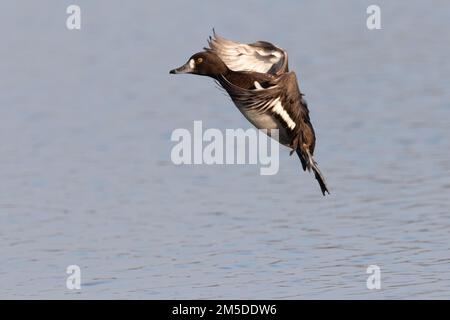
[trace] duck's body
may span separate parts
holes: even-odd
[[[253,44],[242,44],[221,38],[214,34],[214,38],[210,38],[209,43],[210,47],[205,49],[206,51],[193,55],[185,65],[177,69],[172,70],[171,73],[190,73],[212,77],[226,90],[235,104],[245,117],[258,129],[267,129],[270,136],[273,129],[279,129],[279,142],[290,148],[298,154],[304,170],[313,170],[321,188],[322,193],[329,192],[324,179],[313,157],[315,145],[315,133],[310,121],[308,107],[299,89],[295,72],[289,72],[287,54],[284,50],[269,43],[260,41]]]

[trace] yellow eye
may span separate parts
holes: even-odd
[[[203,57],[202,59],[201,57],[197,59],[197,63],[199,64],[203,62]]]

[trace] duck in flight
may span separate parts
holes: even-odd
[[[301,162],[304,171],[313,171],[321,189],[323,195],[329,191],[324,178],[313,156],[316,141],[314,129],[310,121],[308,106],[299,89],[296,74],[288,69],[288,56],[286,51],[268,42],[260,41],[250,44],[244,44],[232,41],[219,36],[214,32],[208,41],[209,47],[190,57],[186,64],[169,72],[173,74],[194,74],[212,77],[228,93],[234,103],[244,116],[258,129],[266,129],[270,137],[270,130],[279,129],[279,143],[292,149],[291,153],[296,152]]]

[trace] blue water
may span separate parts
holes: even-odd
[[[450,297],[450,62],[450,43],[448,39],[450,3],[439,1],[376,1],[381,8],[382,30],[369,31],[366,27],[366,8],[373,1],[327,1],[289,2],[257,1],[220,3],[169,1],[77,1],[82,11],[82,30],[66,30],[66,8],[72,1],[9,1],[0,3],[0,276],[0,298],[65,298],[120,298],[161,299],[228,298],[425,299]],[[290,67],[297,73],[301,90],[306,94],[317,135],[316,157],[332,191],[330,197],[323,198],[313,177],[301,171],[299,161],[281,149],[279,174],[261,177],[257,165],[175,166],[170,160],[172,130],[179,128],[192,129],[194,120],[202,120],[204,128],[251,128],[246,120],[208,78],[169,75],[167,71],[184,63],[190,55],[204,47],[213,27],[223,36],[243,42],[268,40],[288,50]],[[66,267],[74,264],[81,267],[81,290],[66,289]],[[373,263],[381,268],[381,290],[366,289],[366,268]]]

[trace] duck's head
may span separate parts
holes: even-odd
[[[223,61],[216,55],[210,52],[205,51],[197,53],[190,57],[186,64],[176,69],[171,70],[169,74],[194,74],[208,76],[216,78],[220,75],[226,74],[229,70]]]

